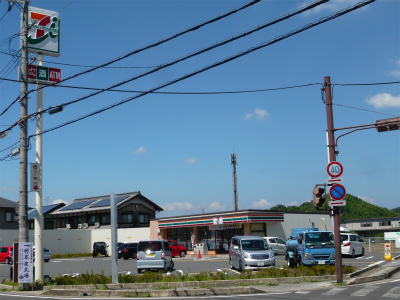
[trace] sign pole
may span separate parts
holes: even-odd
[[[336,161],[335,143],[334,134],[333,114],[331,92],[331,87],[330,76],[326,76],[324,79],[324,86],[326,102],[327,122],[328,143],[329,161],[332,162]],[[332,207],[333,213],[334,228],[335,248],[336,258],[335,263],[335,267],[337,278],[337,283],[341,283],[343,279],[342,264],[341,244],[340,235],[340,222],[339,207],[337,206]]]
[[[42,202],[42,184],[42,168],[43,164],[42,157],[42,144],[43,114],[37,114],[36,131],[36,162],[38,165],[38,188],[36,191],[36,212],[34,226],[35,254],[35,279],[41,282],[43,282],[44,277],[43,272],[43,225]],[[37,84],[37,113],[41,112],[43,109],[43,89],[41,84]],[[38,66],[43,66],[43,57],[42,53],[37,55]]]

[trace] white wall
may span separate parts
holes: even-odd
[[[332,220],[330,216],[326,214],[296,214],[284,213],[284,222],[267,223],[267,236],[274,236],[279,237],[286,241],[290,235],[293,228],[312,228],[312,221],[315,227],[321,230],[333,231],[333,227]],[[323,228],[324,221],[321,219],[325,219],[325,224],[326,228]]]
[[[109,245],[111,242],[111,229],[80,230],[44,230],[43,239],[43,246],[49,249],[51,254],[83,253],[91,253],[92,251],[93,242],[104,241]],[[150,227],[144,228],[130,228],[118,229],[118,241],[123,242],[145,240],[149,239],[150,235]],[[18,242],[18,230],[0,230],[0,237],[4,246],[12,245],[14,242]],[[29,241],[34,242],[34,231],[29,229]],[[111,256],[111,247],[109,247],[109,253]]]

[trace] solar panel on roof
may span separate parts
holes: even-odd
[[[74,202],[71,204],[60,209],[60,211],[72,210],[76,209],[80,209],[86,206],[95,201],[96,200],[84,200],[86,201],[82,201]]]
[[[50,205],[44,206],[42,208],[42,214],[45,214],[51,210],[59,205],[60,204],[54,204]],[[28,220],[31,220],[35,218],[36,214],[36,209],[31,210],[28,214]]]
[[[110,198],[105,198],[94,204],[89,208],[103,207],[110,206]],[[117,204],[122,201],[129,197],[130,196],[118,196],[117,199]]]

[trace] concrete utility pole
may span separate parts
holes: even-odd
[[[324,79],[325,94],[326,102],[327,122],[328,142],[328,148],[329,158],[330,162],[336,161],[335,142],[334,134],[333,115],[332,103],[331,92],[331,86],[330,77],[326,76]],[[333,206],[334,235],[335,239],[335,247],[336,259],[335,268],[337,276],[337,283],[341,283],[343,279],[342,264],[341,244],[340,235],[340,212],[338,206]]]
[[[43,118],[43,114],[38,114],[37,118],[36,129],[37,138],[36,141],[36,162],[39,166],[39,188],[36,193],[36,212],[34,226],[35,260],[35,280],[43,282],[44,278],[43,271],[43,225],[42,202],[43,185],[42,174],[43,167],[42,154],[42,140]],[[43,90],[41,84],[37,84],[37,113],[41,112],[43,109]],[[43,57],[42,53],[37,55],[38,66],[43,66]]]
[[[238,205],[237,188],[237,183],[236,166],[237,163],[236,158],[236,154],[234,153],[232,154],[231,155],[231,161],[233,168],[233,175],[234,193],[234,210],[237,211],[238,209]]]
[[[28,142],[27,138],[28,130],[27,114],[28,110],[28,55],[28,4],[29,4],[27,0],[25,0],[23,4],[23,10],[21,16],[22,20],[21,25],[21,51],[22,55],[21,72],[21,91],[20,100],[21,106],[20,129],[20,177],[19,200],[19,242],[29,242],[28,222],[27,218],[28,210],[28,193],[27,178],[28,168],[27,164],[28,150]]]

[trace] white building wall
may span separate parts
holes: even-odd
[[[333,226],[332,219],[329,215],[325,214],[296,214],[284,213],[284,222],[267,223],[266,231],[267,236],[274,236],[279,237],[286,241],[290,235],[293,228],[308,228],[315,227],[321,230],[333,231]]]
[[[91,253],[92,249],[93,243],[99,241],[103,241],[110,245],[111,241],[111,229],[82,230],[44,230],[43,235],[43,246],[49,249],[51,254],[86,253]],[[150,233],[150,227],[144,228],[128,228],[118,229],[118,241],[123,242],[145,240],[149,239]],[[18,230],[0,230],[0,236],[3,246],[11,246],[14,242],[18,242]],[[29,241],[34,242],[34,231],[29,229]],[[109,253],[111,256],[111,247],[109,247]]]

